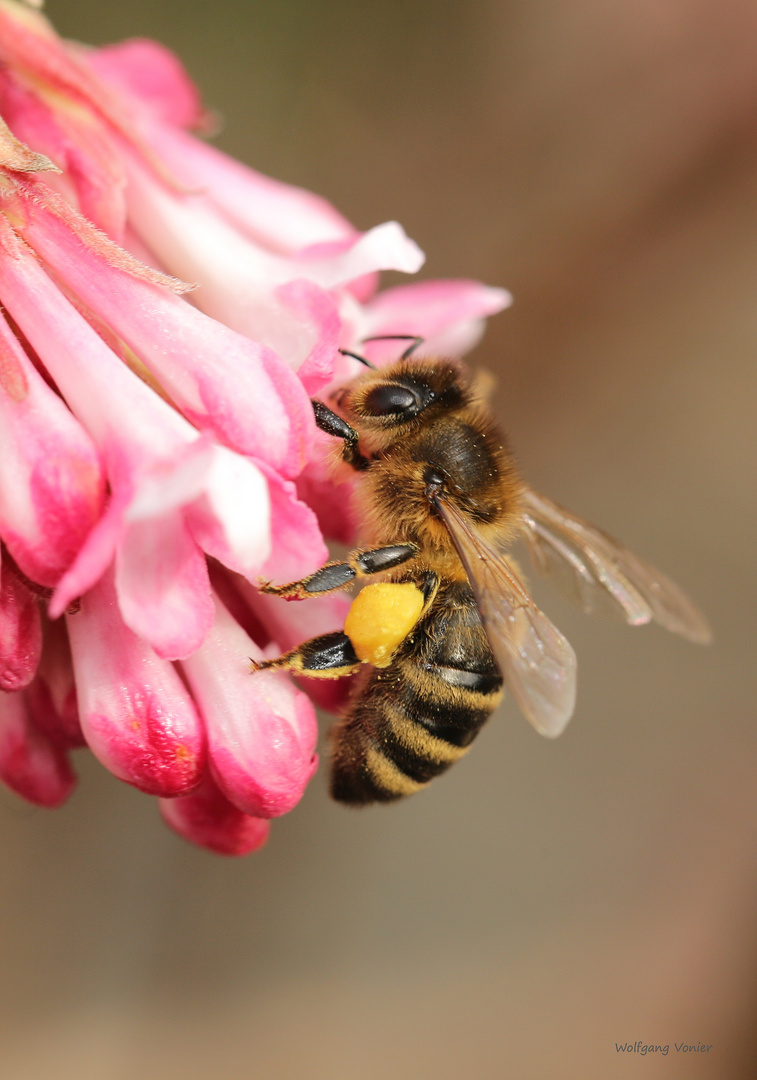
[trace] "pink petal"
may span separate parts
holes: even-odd
[[[83,59],[84,50],[62,42],[42,15],[19,3],[5,3],[0,8],[0,61],[16,70],[31,73],[31,81],[44,88],[49,98],[56,102],[62,113],[89,113],[108,123],[114,131],[139,147],[142,153],[159,169],[159,165],[147,147],[140,144],[133,122],[132,112],[121,96],[96,77]]]
[[[199,552],[191,546],[184,526],[163,516],[172,503],[195,502],[213,462],[220,460],[220,449],[197,437],[192,427],[125,367],[55,288],[33,259],[21,256],[6,275],[4,299],[73,407],[83,416],[105,452],[113,494],[108,509],[57,590],[50,611],[54,617],[77,595],[91,585],[104,570],[120,540],[125,545],[119,557],[118,588],[128,623],[147,635],[162,655],[183,655],[195,647],[210,618],[204,567]],[[149,583],[129,553],[133,549],[142,557],[151,552]],[[304,401],[313,427],[311,406],[296,376],[287,371],[287,377]],[[266,557],[267,545],[258,544],[257,569]],[[154,523],[137,526],[136,518],[151,514]],[[243,474],[257,476],[253,466],[241,464]],[[0,261],[0,282],[5,268],[11,260]],[[46,311],[52,322],[39,318],[39,311]],[[171,544],[160,547],[170,531]],[[53,337],[53,324],[62,341]]]
[[[290,275],[294,278],[306,278],[327,289],[345,285],[377,270],[395,270],[407,273],[416,273],[422,266],[426,258],[419,247],[407,236],[399,223],[391,221],[375,227],[355,238],[314,245],[299,252],[290,262],[295,272]]]
[[[226,219],[252,239],[274,252],[291,253],[312,244],[353,235],[357,231],[325,198],[306,190],[268,177],[230,158],[211,146],[176,131],[171,132],[164,129],[155,132],[154,141],[159,144],[173,172],[192,188],[205,190]]]
[[[192,440],[182,443],[178,441],[173,454],[165,458],[157,458],[141,462],[133,460],[133,448],[113,440],[107,451],[109,473],[113,484],[120,490],[133,491],[125,516],[127,521],[135,522],[163,516],[170,511],[175,511],[192,504],[203,492],[213,469],[218,448],[207,436],[193,437],[194,433],[188,428],[185,433]]]
[[[100,87],[92,75],[78,67],[44,16],[20,4],[3,4],[0,10],[0,58],[13,69],[33,72],[36,81],[42,84],[48,83],[59,92],[63,91],[85,99],[90,98],[104,106],[104,99],[110,95]]]
[[[123,96],[140,98],[132,105],[145,104],[139,125],[141,136],[186,189],[206,191],[230,222],[256,240],[275,251],[290,252],[320,241],[340,238],[356,232],[349,222],[324,199],[310,192],[267,177],[230,158],[215,148],[176,129],[202,123],[204,119],[196,93],[176,58],[153,42],[134,41],[89,52],[86,57],[87,65]]]
[[[293,322],[291,313],[275,296],[276,287],[293,279],[312,275],[297,273],[289,259],[268,252],[227,222],[204,194],[177,195],[156,182],[155,178],[132,156],[129,160],[129,214],[135,229],[162,263],[184,279],[201,283],[193,296],[194,303],[207,315],[252,340],[264,343],[295,369],[303,362],[311,345],[304,347],[300,328]]]
[[[510,306],[513,298],[506,290],[488,287],[472,280],[441,280],[413,283],[389,289],[375,296],[364,308],[359,336],[363,338],[384,334],[409,334],[424,337],[424,343],[419,353],[447,356],[461,355],[476,344],[483,331],[483,319]],[[367,354],[376,362],[380,359],[394,359],[402,349],[401,342],[390,342],[366,344]]]
[[[292,333],[291,316],[274,295],[277,286],[303,278],[326,290],[346,284],[376,270],[387,269],[415,272],[423,262],[423,254],[394,221],[377,227],[364,234],[307,248],[287,258],[269,253],[226,222],[208,198],[202,195],[177,195],[158,183],[131,153],[128,158],[129,180],[128,195],[129,215],[137,231],[163,264],[184,280],[201,282],[193,297],[197,305],[209,315],[245,335],[268,345],[296,369],[306,359],[300,348],[298,335]]]
[[[278,596],[269,596],[258,591],[250,582],[234,577],[231,587],[235,596],[244,606],[238,614],[238,608],[234,607],[234,615],[246,628],[248,621],[253,626],[265,627],[265,635],[252,634],[263,644],[276,643],[265,653],[286,652],[314,637],[342,629],[353,598],[346,593],[334,593],[329,596],[315,596],[300,602],[289,602]],[[352,678],[334,679],[297,678],[297,683],[317,705],[331,713],[340,713],[349,700]]]
[[[346,615],[351,605],[353,597],[345,592],[299,601],[288,601],[278,597],[264,594],[248,583],[237,579],[237,587],[251,608],[264,623],[280,651],[288,651],[310,638],[342,629]]]
[[[321,453],[316,455],[297,479],[296,484],[299,497],[314,509],[323,535],[329,539],[348,546],[354,545],[359,532],[360,518],[356,503],[356,493],[359,482],[354,476],[334,470],[333,439],[323,436],[330,441],[321,443]]]
[[[205,115],[198,92],[177,57],[158,42],[144,39],[133,39],[124,42],[87,51],[80,59],[104,81],[111,85],[123,99],[137,98],[146,105],[154,116],[169,125],[191,128],[201,123]]]
[[[317,727],[312,705],[305,695],[295,690],[286,676],[268,672],[251,675],[248,658],[262,658],[260,650],[217,600],[214,626],[200,649],[184,661],[182,665],[205,722],[211,768],[215,780],[228,799],[241,810],[254,816],[269,818],[288,812],[299,800],[317,764],[315,750]]]
[[[238,575],[226,573],[219,566],[211,567],[211,579],[214,589],[225,607],[253,641],[259,646],[265,648],[265,655],[269,656],[289,650],[310,638],[342,628],[353,597],[344,593],[312,598],[304,602],[288,602],[277,597],[263,594],[251,583]],[[332,680],[297,678],[297,683],[316,705],[333,713],[340,713],[348,703],[353,681],[351,677]]]
[[[331,382],[334,376],[334,365],[337,358],[341,329],[341,322],[336,304],[331,296],[319,287],[305,280],[297,280],[278,287],[275,293],[277,300],[290,310],[303,337],[303,343],[311,347],[297,371],[306,392],[310,395],[316,394],[321,388]]]
[[[183,658],[198,648],[208,631],[214,617],[205,558],[192,537],[180,513],[170,512],[162,516],[133,522],[124,530],[116,557],[116,586],[120,610],[125,623],[133,632],[150,644],[158,656],[167,659]]]
[[[188,795],[172,799],[160,799],[160,811],[167,824],[182,837],[193,843],[222,855],[242,856],[257,850],[266,842],[270,829],[270,822],[244,813],[227,800],[207,773],[196,790]]]
[[[104,473],[96,447],[78,422],[38,373],[0,313],[0,452],[4,464],[0,474],[0,530],[16,563],[31,580],[53,587],[71,562],[101,512],[104,499]]]
[[[48,458],[38,458],[30,478],[30,488],[34,509],[47,545],[45,553],[48,566],[55,559],[59,564],[68,565],[73,555],[79,551],[87,529],[95,523],[104,503],[103,470],[97,452],[88,440],[79,439],[79,432],[76,433],[77,446],[54,440],[52,432],[47,431]],[[42,556],[38,550],[38,570],[33,579],[40,580]],[[56,545],[54,556],[50,549],[51,545]],[[14,540],[18,543],[19,537],[16,533]],[[42,584],[53,584],[49,579]]]
[[[30,250],[10,228],[4,215],[0,215],[0,241],[12,257],[0,259],[0,294],[5,305],[50,374],[67,403],[102,449],[107,450],[115,440],[121,448],[130,447],[133,457],[140,461],[154,461],[156,457],[168,457],[196,438],[196,431],[140,379],[113,353],[46,274]],[[37,230],[42,236],[58,235],[67,242],[73,261],[82,261],[82,245],[58,218],[33,205],[15,200],[10,205],[20,215],[26,209],[51,227]],[[95,261],[90,273],[103,272],[108,263]],[[145,429],[151,432],[150,446],[146,446]]]
[[[66,752],[52,743],[32,724],[28,713],[25,692],[7,693],[0,691],[0,778],[16,793],[36,805],[51,808],[62,805],[77,783]]]
[[[124,529],[125,511],[128,504],[128,492],[112,495],[105,512],[90,533],[77,558],[66,573],[62,576],[48,606],[48,613],[51,619],[59,618],[75,600],[90,589],[100,578],[113,561],[116,548]]]
[[[268,177],[230,158],[211,146],[178,132],[162,130],[155,131],[154,142],[159,143],[173,172],[190,187],[207,191],[210,198],[229,222],[269,250],[285,254],[294,252],[312,244],[355,235],[357,231],[327,200],[311,192]]]
[[[41,619],[38,600],[22,582],[12,568],[6,555],[0,566],[0,689],[7,691],[18,691],[29,685],[34,677],[40,660],[42,645]]]
[[[11,70],[0,71],[0,111],[17,135],[27,143],[50,158],[64,171],[64,179],[48,178],[48,184],[71,195],[83,214],[115,240],[122,241],[126,221],[125,176],[119,157],[117,144],[102,121],[92,112],[80,109],[55,108],[16,79]]]
[[[257,572],[266,580],[289,581],[303,577],[315,571],[328,559],[328,550],[325,546],[316,515],[308,505],[297,497],[297,490],[293,482],[283,480],[271,470],[267,469],[271,508],[271,520],[272,544],[270,556]]]
[[[211,462],[203,493],[186,508],[186,521],[194,539],[205,552],[235,571],[251,577],[259,575],[271,549],[271,513],[269,487],[266,476],[270,472],[224,447],[213,446]]]
[[[69,729],[69,717],[61,715],[56,708],[48,685],[41,678],[35,678],[25,692],[29,719],[36,730],[40,732],[55,746],[65,749],[74,749],[87,745],[80,728],[72,733]],[[78,726],[78,714],[76,718]]]
[[[162,659],[124,624],[119,613],[112,576],[108,573],[82,598],[79,612],[66,616],[71,647],[81,723],[88,745],[103,764],[119,778],[151,794],[170,796],[187,793],[197,785],[204,765],[205,751],[204,731],[192,701],[172,664]]]
[[[53,622],[46,621],[42,656],[37,675],[25,692],[31,722],[54,744],[68,749],[86,746],[79,719],[71,655],[64,620]]]
[[[209,430],[233,448],[267,462],[284,475],[293,476],[302,468],[315,427],[309,400],[298,378],[274,353],[204,315],[175,295],[113,267],[93,250],[83,247],[58,216],[34,203],[27,203],[29,214],[21,229],[31,244],[75,293],[118,334],[156,375],[176,403],[196,426]],[[64,387],[60,387],[72,406],[77,409]]]
[[[254,614],[274,640],[279,652],[285,652],[311,638],[343,628],[345,618],[353,598],[344,592],[298,602],[289,602],[277,597],[263,594],[247,582],[237,579],[235,585]],[[333,713],[339,713],[345,708],[352,688],[352,679],[347,677],[333,680],[299,678],[297,682],[319,707]]]

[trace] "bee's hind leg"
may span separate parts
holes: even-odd
[[[273,660],[259,662],[251,661],[253,673],[260,670],[287,670],[294,674],[317,678],[338,678],[352,673],[358,670],[361,664],[347,635],[342,632],[336,631],[306,641],[295,649]]]

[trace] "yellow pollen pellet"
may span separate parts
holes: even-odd
[[[379,583],[366,586],[355,598],[345,620],[344,629],[359,659],[379,667],[388,665],[396,648],[405,639],[417,622],[424,605],[424,596],[418,587],[411,583]]]

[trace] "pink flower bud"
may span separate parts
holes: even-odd
[[[25,692],[6,693],[0,690],[0,778],[19,795],[37,805],[50,808],[62,805],[76,785],[76,779],[65,751],[53,743],[32,723]]]
[[[42,655],[36,676],[26,691],[29,713],[34,725],[55,744],[68,748],[77,748],[87,746],[80,724],[71,654],[65,622],[61,619],[54,622],[44,619],[44,641]]]
[[[42,642],[41,621],[38,598],[27,588],[11,565],[7,552],[3,558],[0,550],[0,653],[0,689],[7,691],[17,691],[29,685],[35,675],[41,654]]]
[[[104,475],[97,448],[77,420],[39,374],[0,313],[0,453],[4,465],[0,471],[0,533],[19,568],[36,583],[53,587],[76,555],[101,512],[104,500]],[[7,255],[0,254],[0,266],[7,261]],[[35,318],[40,319],[44,316],[38,311]]]
[[[239,856],[248,854],[260,848],[267,840],[270,828],[270,821],[246,814],[231,803],[222,793],[209,775],[205,774],[198,787],[189,795],[160,800],[160,811],[167,824],[176,832],[191,842],[219,854]]]
[[[125,625],[120,616],[114,586],[108,573],[82,598],[80,611],[66,617],[71,646],[81,724],[88,746],[111,772],[146,792],[170,797],[190,791],[198,784],[205,758],[205,734],[193,703],[172,664],[159,658],[151,648]]]
[[[267,818],[285,813],[296,805],[317,765],[315,751],[317,728],[314,710],[306,695],[296,690],[285,675],[268,672],[251,674],[249,658],[262,659],[261,651],[231,616],[220,601],[216,600],[216,617],[212,628],[201,648],[184,661],[182,666],[205,723],[211,771],[218,785],[229,800],[245,813]]]

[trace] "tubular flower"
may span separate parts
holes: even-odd
[[[270,819],[293,809],[316,767],[316,723],[311,699],[282,674],[249,675],[250,662],[342,625],[346,603],[342,597],[313,600],[299,609],[255,588],[261,578],[285,581],[311,574],[328,557],[323,537],[354,540],[348,488],[336,489],[328,468],[329,439],[316,429],[309,396],[352,373],[353,362],[337,350],[367,348],[377,363],[392,353],[388,342],[361,345],[365,338],[390,334],[419,334],[439,353],[461,354],[478,340],[486,317],[509,304],[507,293],[468,281],[426,282],[377,292],[380,270],[418,271],[424,255],[393,221],[361,234],[321,197],[268,178],[228,158],[192,134],[206,123],[198,95],[177,60],[158,44],[140,40],[95,50],[61,41],[39,12],[15,0],[0,2],[0,779],[39,806],[58,806],[75,787],[71,752],[86,745],[115,776],[158,798],[164,821],[189,840],[224,854],[245,854],[266,842]],[[319,700],[335,708],[335,686],[329,685]]]

